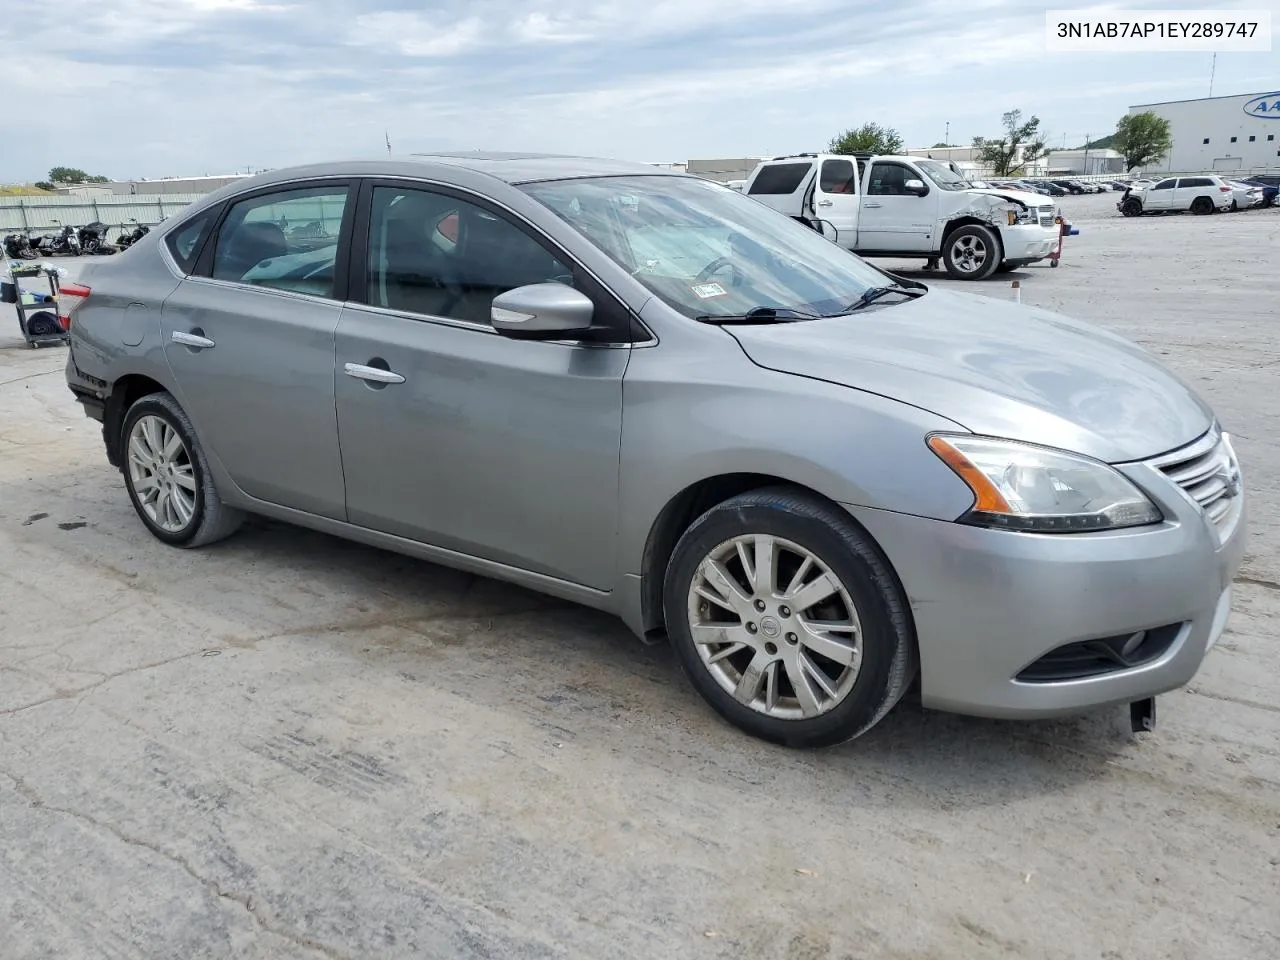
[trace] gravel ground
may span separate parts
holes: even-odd
[[[0,322],[0,951],[5,959],[151,957],[784,958],[788,960],[1067,958],[1190,960],[1280,957],[1280,659],[1273,618],[1280,614],[1280,407],[1277,403],[1280,209],[1214,217],[1118,218],[1113,194],[1060,201],[1083,234],[1069,239],[1062,267],[1021,270],[1023,300],[1098,321],[1154,349],[1209,398],[1237,438],[1251,495],[1251,538],[1229,630],[1189,688],[1162,698],[1158,731],[1134,738],[1120,710],[1063,722],[1001,723],[931,713],[906,701],[865,739],[825,752],[790,752],[747,739],[717,720],[682,681],[665,647],[643,648],[614,620],[503,585],[273,523],[258,523],[217,547],[189,553],[165,548],[145,534],[102,450],[98,426],[84,417],[63,385],[64,349],[26,350],[11,319]],[[988,296],[1011,297],[1007,277],[976,288]]]

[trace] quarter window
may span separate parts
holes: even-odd
[[[232,206],[218,233],[212,272],[213,278],[324,297],[333,297],[338,243],[344,210],[348,201],[348,187],[321,186],[276,192],[243,200]]]
[[[550,253],[541,243],[508,220],[477,205],[448,195],[422,190],[380,186],[373,189],[368,250],[367,301],[371,305],[423,315],[445,317],[486,325],[490,322],[492,300],[501,293],[523,285],[549,282],[574,283],[571,269]]]
[[[794,193],[811,170],[811,164],[807,162],[785,163],[767,165],[759,170],[749,188],[748,194],[785,195]]]
[[[165,238],[165,242],[175,262],[183,273],[190,273],[214,219],[213,212],[209,211],[194,218],[187,223],[168,233]]]

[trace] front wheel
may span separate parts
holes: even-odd
[[[1142,215],[1142,207],[1141,202],[1134,198],[1129,198],[1122,203],[1121,208],[1122,215],[1126,217],[1136,217]]]
[[[992,275],[1000,264],[1002,257],[1000,240],[995,231],[988,227],[969,223],[949,233],[943,244],[943,263],[949,275],[954,279],[967,280],[982,280]]]
[[[810,495],[784,488],[768,488],[744,494],[711,508],[692,524],[677,544],[664,578],[664,610],[667,630],[682,668],[696,689],[720,715],[752,736],[793,747],[822,747],[857,737],[879,722],[900,699],[914,676],[916,661],[905,599],[884,557],[846,513]]]
[[[139,517],[156,538],[173,546],[196,547],[225,538],[242,524],[243,514],[223,504],[215,488],[205,455],[187,415],[170,393],[161,392],[142,397],[129,408],[122,427],[123,469],[127,490]]]

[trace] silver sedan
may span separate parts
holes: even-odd
[[[1132,702],[1149,719],[1152,696],[1188,683],[1224,629],[1246,532],[1242,481],[1228,433],[1192,389],[1133,343],[1064,316],[894,278],[781,214],[718,184],[642,165],[546,156],[469,154],[280,169],[213,192],[63,290],[70,390],[102,428],[105,447],[142,522],[162,544],[193,548],[233,534],[247,513],[267,516],[516,583],[617,614],[639,637],[668,639],[692,684],[723,717],[754,735],[796,747],[836,743],[871,729],[917,680],[925,706],[997,717],[1043,717]]]

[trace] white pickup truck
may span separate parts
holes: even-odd
[[[743,193],[810,226],[846,249],[867,257],[941,259],[948,273],[957,279],[978,280],[1043,259],[1053,251],[1060,237],[1051,199],[1035,193],[974,187],[945,162],[905,156],[801,154],[762,161],[749,175]]]

